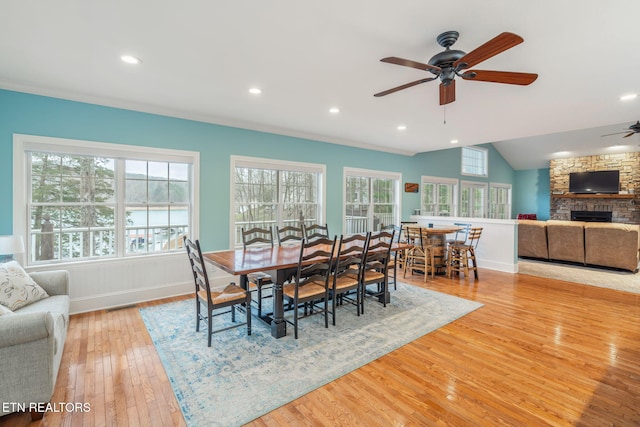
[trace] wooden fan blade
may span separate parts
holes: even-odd
[[[631,136],[637,132],[631,132],[627,134],[622,138],[626,138]]]
[[[440,105],[445,105],[451,103],[455,101],[455,79],[448,85],[440,84]]]
[[[387,57],[380,60],[382,62],[384,62],[414,68],[422,70],[429,71],[439,74],[441,71],[441,67],[433,66],[426,64],[414,61],[396,57]]]
[[[523,42],[523,38],[515,34],[507,32],[503,32],[494,38],[470,52],[453,63],[453,68],[457,67],[460,63],[464,63],[468,64],[463,68],[471,68],[479,63],[488,59]]]
[[[387,95],[395,92],[401,90],[436,79],[438,77],[434,77],[432,78],[428,78],[422,79],[412,82],[384,91],[374,94],[375,97],[379,97]]]
[[[601,137],[603,137],[617,135],[625,133],[627,133],[627,131],[623,131],[623,132],[610,133],[610,134],[601,135]],[[628,133],[625,137],[627,137],[631,135],[636,132],[630,132],[632,133]]]
[[[489,82],[522,85],[528,85],[535,81],[538,76],[537,74],[516,72],[496,71],[476,70],[472,70],[467,73],[476,73],[475,77],[466,77],[462,75],[463,79],[467,80],[471,80]]]

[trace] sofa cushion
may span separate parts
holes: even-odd
[[[638,269],[638,249],[640,246],[640,227],[636,225],[616,223],[594,223],[585,223],[585,243],[586,249],[585,260],[587,264],[594,265],[611,267],[635,271]]]
[[[0,304],[1,304],[13,311],[40,300],[49,296],[24,270],[17,261],[11,261],[7,263],[0,264]]]
[[[548,249],[549,253],[549,259],[576,262],[584,264],[585,253],[584,242],[584,222],[579,221],[549,220],[547,223]]]
[[[14,313],[6,307],[4,305],[0,304],[0,316],[12,314]]]
[[[527,220],[518,220],[518,256],[548,259],[548,254],[546,221]]]

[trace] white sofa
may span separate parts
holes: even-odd
[[[0,316],[0,403],[0,416],[25,409],[31,413],[33,420],[42,418],[45,405],[52,397],[60,364],[69,323],[69,275],[67,271],[58,270],[46,272],[34,272],[29,275],[48,293],[49,297],[35,302],[17,310],[12,314]]]

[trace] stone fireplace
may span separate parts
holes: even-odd
[[[637,204],[640,200],[637,196],[635,190],[640,188],[640,153],[634,152],[559,159],[550,160],[550,219],[577,220],[576,216],[588,221],[602,221],[618,223],[640,223],[640,211]],[[620,170],[620,194],[569,194],[569,173],[574,172],[599,171],[597,170]]]

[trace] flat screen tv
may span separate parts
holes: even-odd
[[[606,171],[578,172],[570,173],[569,180],[569,190],[571,193],[584,194],[594,194],[598,193],[603,194],[617,194],[619,189],[619,170],[608,170]]]

